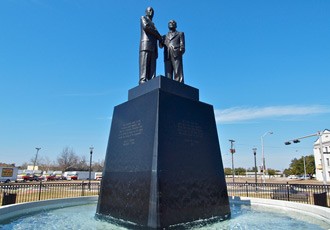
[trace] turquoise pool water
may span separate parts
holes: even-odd
[[[201,229],[205,230],[222,229],[260,229],[264,230],[271,229],[281,229],[285,230],[292,229],[330,229],[330,225],[321,220],[298,212],[288,211],[282,209],[278,209],[255,205],[243,205],[231,204],[231,208],[232,214],[230,219],[228,220],[210,224],[205,220],[197,221],[193,226],[188,224],[180,225],[180,229]],[[0,229],[8,230],[11,229],[18,230],[41,229],[39,230],[61,229],[84,230],[97,229],[101,230],[106,229],[127,229],[117,225],[98,220],[94,218],[96,209],[96,203],[51,210],[45,210],[35,213],[32,215],[22,216],[18,218],[8,220],[4,223],[0,223]]]

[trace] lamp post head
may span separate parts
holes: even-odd
[[[270,131],[266,132],[263,136],[263,137],[269,134],[270,135],[274,134],[273,133],[272,131]]]
[[[90,148],[90,154],[94,153],[93,152],[94,147],[92,145]]]
[[[253,150],[254,155],[256,155],[257,148],[253,148],[252,150]]]
[[[270,135],[274,133],[271,131],[269,131],[265,133],[260,137],[263,138],[267,135],[270,134]]]

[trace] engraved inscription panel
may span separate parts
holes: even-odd
[[[118,138],[119,139],[123,141],[123,146],[126,146],[135,144],[135,140],[137,136],[142,134],[143,130],[143,128],[141,120],[138,120],[126,123],[125,123],[121,126],[119,131]]]
[[[192,145],[198,144],[200,139],[203,138],[204,134],[202,128],[199,124],[198,122],[183,120],[183,121],[178,123],[177,126],[177,131],[179,135],[183,137],[184,141]]]

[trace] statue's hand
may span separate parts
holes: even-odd
[[[159,41],[159,47],[162,48],[164,47],[165,41],[165,37],[162,37]]]
[[[180,47],[180,51],[183,55],[185,52],[185,48],[184,47]]]

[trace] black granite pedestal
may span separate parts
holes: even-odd
[[[213,109],[211,105],[200,102],[198,89],[162,77],[158,77],[130,90],[128,101],[115,107],[112,122],[105,162],[105,166],[97,209],[97,216],[109,216],[127,221],[124,223],[132,223],[131,227],[154,228],[165,228],[172,225],[194,221],[199,219],[216,218],[227,219],[230,215],[230,210],[224,173]]]

